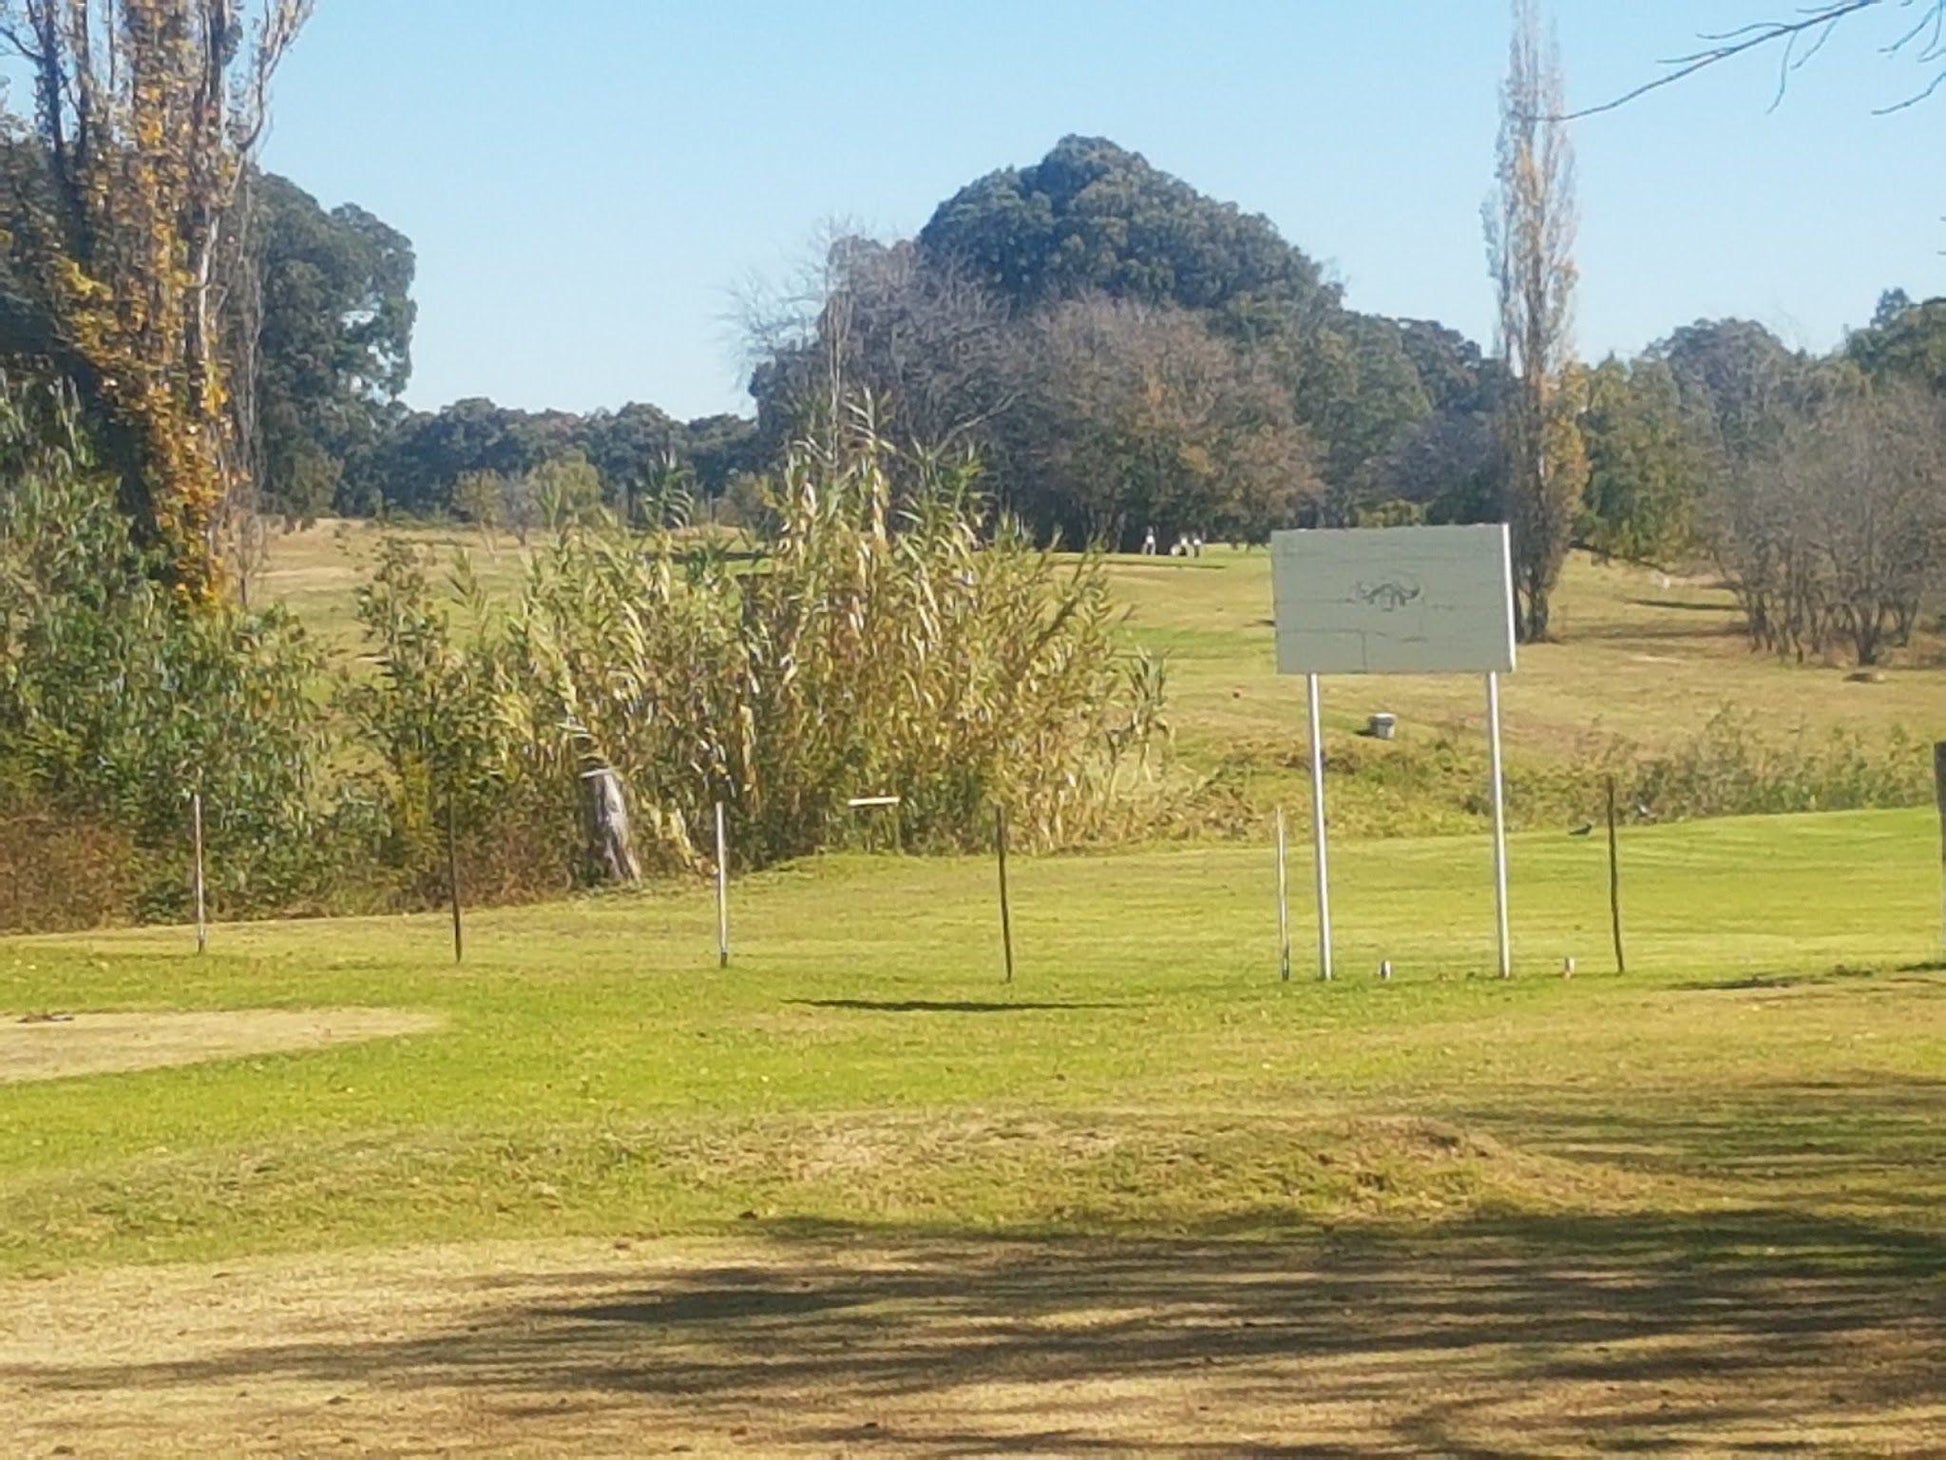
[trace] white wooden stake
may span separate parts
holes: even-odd
[[[1498,969],[1500,978],[1510,978],[1512,973],[1508,905],[1508,884],[1499,681],[1498,672],[1490,672],[1487,677],[1488,721],[1498,948]]]
[[[1287,862],[1287,832],[1285,811],[1281,806],[1276,809],[1275,824],[1276,860],[1280,963],[1280,979],[1288,982],[1291,975],[1291,944],[1289,926]]]
[[[197,953],[202,954],[207,950],[206,894],[202,805],[200,792],[193,792],[191,799],[194,864],[193,884]]]
[[[1324,753],[1322,737],[1319,677],[1315,674],[1306,674],[1311,756],[1315,874],[1318,928],[1320,978],[1329,981],[1332,977],[1332,946],[1324,785]]]
[[[716,882],[718,921],[719,968],[729,967],[730,955],[727,890],[727,843],[724,804],[718,801],[714,808],[716,847]]]

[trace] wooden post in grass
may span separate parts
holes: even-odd
[[[445,802],[445,834],[454,955],[456,964],[463,962],[463,931],[461,897],[457,863],[457,844],[454,799],[449,789]]]
[[[714,806],[714,816],[716,859],[716,889],[719,956],[719,969],[726,969],[730,962],[729,928],[727,892],[728,886],[726,820],[724,803],[717,801]]]
[[[995,839],[997,859],[999,896],[1005,972],[1005,981],[1010,984],[1014,978],[1014,953],[1011,928],[1007,862],[1008,844],[1006,814],[1003,807],[996,806]]]
[[[196,946],[198,954],[206,953],[207,946],[206,893],[202,799],[199,790],[191,794],[193,860],[193,885]]]
[[[1281,981],[1288,982],[1291,976],[1291,953],[1288,906],[1287,849],[1287,830],[1285,810],[1279,805],[1275,817],[1276,867]]]
[[[1934,763],[1936,799],[1941,821],[1942,900],[1942,941],[1946,941],[1946,740],[1934,743]]]
[[[1606,812],[1609,868],[1609,886],[1612,932],[1617,974],[1625,973],[1625,960],[1621,904],[1617,825],[1617,795],[1615,777],[1611,774],[1606,777]]]

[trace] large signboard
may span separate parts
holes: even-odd
[[[1466,526],[1293,530],[1274,533],[1271,540],[1278,671],[1287,674],[1422,674],[1510,672],[1516,664],[1509,538],[1504,524]]]

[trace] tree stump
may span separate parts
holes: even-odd
[[[633,848],[632,831],[623,784],[614,769],[604,767],[583,773],[581,780],[591,860],[604,880],[611,883],[635,884],[641,880],[640,866]]]

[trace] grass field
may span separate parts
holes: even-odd
[[[394,1010],[420,1019],[416,1033],[0,1087],[0,1404],[19,1452],[388,1452],[1239,1453],[1922,1452],[1946,1446],[1946,1162],[1946,972],[1938,961],[1938,830],[1930,811],[1712,821],[1626,833],[1630,973],[1611,973],[1600,841],[1539,833],[1514,841],[1518,978],[1491,980],[1487,847],[1475,838],[1346,842],[1336,864],[1342,979],[1307,979],[1309,924],[1297,926],[1299,977],[1278,983],[1269,858],[1245,846],[1026,860],[1015,868],[1019,979],[1002,985],[990,866],[979,861],[823,858],[738,884],[733,968],[715,969],[713,907],[689,886],[479,915],[458,970],[437,917],[224,927],[201,960],[178,929],[0,943],[0,1010]]]
[[[1898,725],[1919,733],[1938,727],[1946,699],[1946,639],[1926,634],[1876,683],[1852,681],[1843,668],[1786,663],[1748,651],[1731,594],[1708,579],[1671,579],[1632,565],[1599,566],[1580,554],[1571,559],[1556,613],[1561,642],[1527,647],[1504,695],[1508,737],[1517,746],[1565,754],[1609,734],[1660,746],[1685,739],[1725,706],[1754,713],[1774,734],[1847,728],[1877,738]],[[1268,555],[1262,548],[1239,552],[1217,547],[1198,559],[1121,557],[1112,561],[1111,578],[1130,610],[1129,639],[1166,659],[1170,673],[1172,721],[1186,750],[1206,758],[1255,740],[1289,740],[1303,732],[1303,687],[1274,673]],[[347,652],[357,645],[353,592],[382,532],[372,524],[325,524],[275,538],[256,593],[288,603],[333,647]],[[1360,726],[1376,709],[1401,714],[1409,733],[1415,726],[1479,726],[1484,720],[1483,692],[1474,680],[1462,679],[1332,680],[1326,702],[1328,723],[1343,730]],[[523,554],[509,538],[489,547],[477,532],[414,528],[409,535],[443,548],[466,547],[484,583],[510,592],[522,572]]]
[[[732,967],[718,970],[709,890],[689,883],[471,915],[460,968],[440,916],[223,926],[203,958],[179,928],[0,941],[0,1403],[7,1453],[1502,1454],[1946,1453],[1946,963],[1941,962],[1938,821],[1917,809],[1630,826],[1622,832],[1629,972],[1612,970],[1604,842],[1555,825],[1513,839],[1516,979],[1496,980],[1485,837],[1340,838],[1333,862],[1339,981],[1315,981],[1306,861],[1294,865],[1296,977],[1279,981],[1271,856],[1247,816],[1228,830],[1253,840],[1016,862],[1017,981],[1002,983],[993,868],[985,860],[826,856],[736,884]],[[1749,655],[1720,588],[1576,560],[1559,601],[1563,642],[1527,649],[1505,697],[1516,766],[1575,767],[1606,736],[1676,748],[1726,705],[1773,735],[1940,733],[1946,658],[1928,637],[1877,683]],[[1244,765],[1257,802],[1299,801],[1300,686],[1272,674],[1267,558],[1219,551],[1198,560],[1118,560],[1130,641],[1167,657],[1177,753],[1193,772]],[[1339,787],[1395,751],[1348,737],[1373,709],[1404,717],[1399,754],[1480,725],[1473,681],[1330,681],[1327,702]],[[353,592],[377,532],[328,526],[278,539],[255,594],[289,602],[339,656],[356,651]],[[486,582],[505,591],[522,569],[516,547],[422,529],[426,541],[470,544]],[[1389,830],[1472,824],[1405,803]]]

